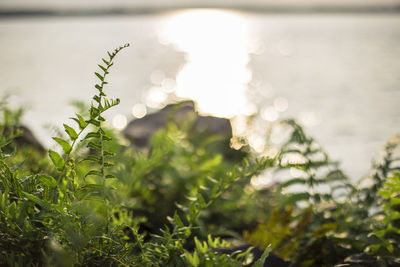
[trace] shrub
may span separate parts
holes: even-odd
[[[1,122],[0,153],[0,264],[12,266],[71,265],[96,266],[240,266],[252,263],[256,266],[262,266],[271,252],[296,266],[336,266],[371,265],[394,266],[399,263],[400,205],[399,195],[400,179],[398,151],[399,138],[394,138],[387,144],[383,163],[374,165],[369,185],[365,187],[351,185],[339,167],[293,119],[280,122],[290,133],[276,155],[264,158],[249,154],[241,160],[226,158],[222,152],[207,149],[212,138],[199,136],[194,139],[186,128],[170,123],[152,137],[149,150],[144,151],[122,146],[117,133],[106,125],[105,112],[119,103],[119,99],[108,99],[105,90],[106,78],[117,54],[129,45],[125,45],[108,54],[99,66],[100,71],[95,73],[100,82],[95,85],[96,92],[86,112],[79,111],[72,118],[73,124],[63,124],[64,134],[53,138],[60,150],[49,150],[47,158],[34,146],[21,149],[16,139],[21,134],[15,127],[11,127],[13,114],[4,104],[0,105],[5,116]],[[287,178],[280,182],[262,189],[255,189],[250,180],[264,172]],[[255,259],[251,249],[229,255],[218,249],[245,242],[265,251],[260,259]],[[17,109],[14,118],[18,119],[21,113]],[[293,187],[302,189],[293,192]]]

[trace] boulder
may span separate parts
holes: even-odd
[[[173,122],[179,125],[183,125],[185,121],[193,120],[193,123],[191,131],[196,134],[218,135],[224,139],[229,141],[232,136],[232,129],[229,119],[221,118],[210,116],[201,116],[196,112],[194,102],[192,101],[185,101],[175,104],[171,104],[156,112],[148,115],[142,118],[131,121],[123,131],[123,135],[135,145],[139,147],[146,147],[149,145],[149,141],[152,135],[161,128],[165,127],[168,122]]]
[[[21,147],[29,146],[34,148],[41,152],[45,152],[45,148],[44,147],[36,138],[31,130],[27,127],[23,125],[19,125],[15,126],[2,126],[4,127],[3,134],[7,135],[11,133],[21,132],[22,134],[18,136],[14,139],[17,144]]]

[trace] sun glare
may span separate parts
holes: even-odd
[[[201,112],[224,117],[231,117],[246,112],[246,95],[247,85],[250,81],[252,76],[251,71],[246,67],[249,60],[248,41],[248,28],[245,21],[240,14],[232,12],[204,9],[206,10],[190,10],[174,14],[167,22],[160,36],[161,42],[174,45],[176,49],[185,53],[187,61],[176,77],[176,87],[175,92],[178,97],[194,99],[197,103],[198,108]]]

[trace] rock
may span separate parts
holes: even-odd
[[[196,120],[194,125],[195,125],[196,130],[200,132],[200,133],[204,133],[212,135],[219,135],[226,138],[232,138],[232,129],[230,121],[227,119],[209,116],[197,116]]]
[[[217,135],[229,141],[232,136],[232,128],[229,120],[224,118],[220,118],[209,116],[200,116],[195,110],[193,101],[185,101],[175,104],[171,104],[157,112],[148,115],[142,118],[131,121],[123,131],[123,135],[134,144],[139,147],[147,147],[151,136],[157,131],[165,126],[168,121],[174,122],[178,125],[182,125],[186,121],[192,119],[194,120],[193,127],[193,131],[200,134]]]
[[[45,152],[45,148],[43,146],[36,138],[32,132],[29,128],[23,125],[20,125],[16,126],[4,126],[4,134],[7,135],[11,133],[12,132],[17,133],[15,132],[20,131],[23,133],[15,138],[15,142],[22,147],[26,146],[30,146],[35,148],[36,149],[41,152]]]

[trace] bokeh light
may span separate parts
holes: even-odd
[[[127,119],[124,115],[120,114],[117,114],[112,120],[112,124],[115,128],[119,129],[119,130],[124,128],[127,124]]]
[[[158,108],[164,103],[167,98],[167,94],[163,91],[161,87],[155,86],[153,87],[152,87],[148,90],[146,98],[146,105],[150,107],[151,108]]]
[[[287,99],[282,97],[279,97],[274,100],[274,106],[277,111],[282,112],[286,111],[288,107],[288,103]]]
[[[144,117],[147,113],[147,109],[145,105],[141,103],[137,103],[139,104],[135,104],[132,108],[132,115],[136,118],[140,118]]]
[[[279,114],[277,110],[273,106],[269,106],[264,108],[261,110],[261,116],[264,120],[272,122],[277,120],[279,118]]]

